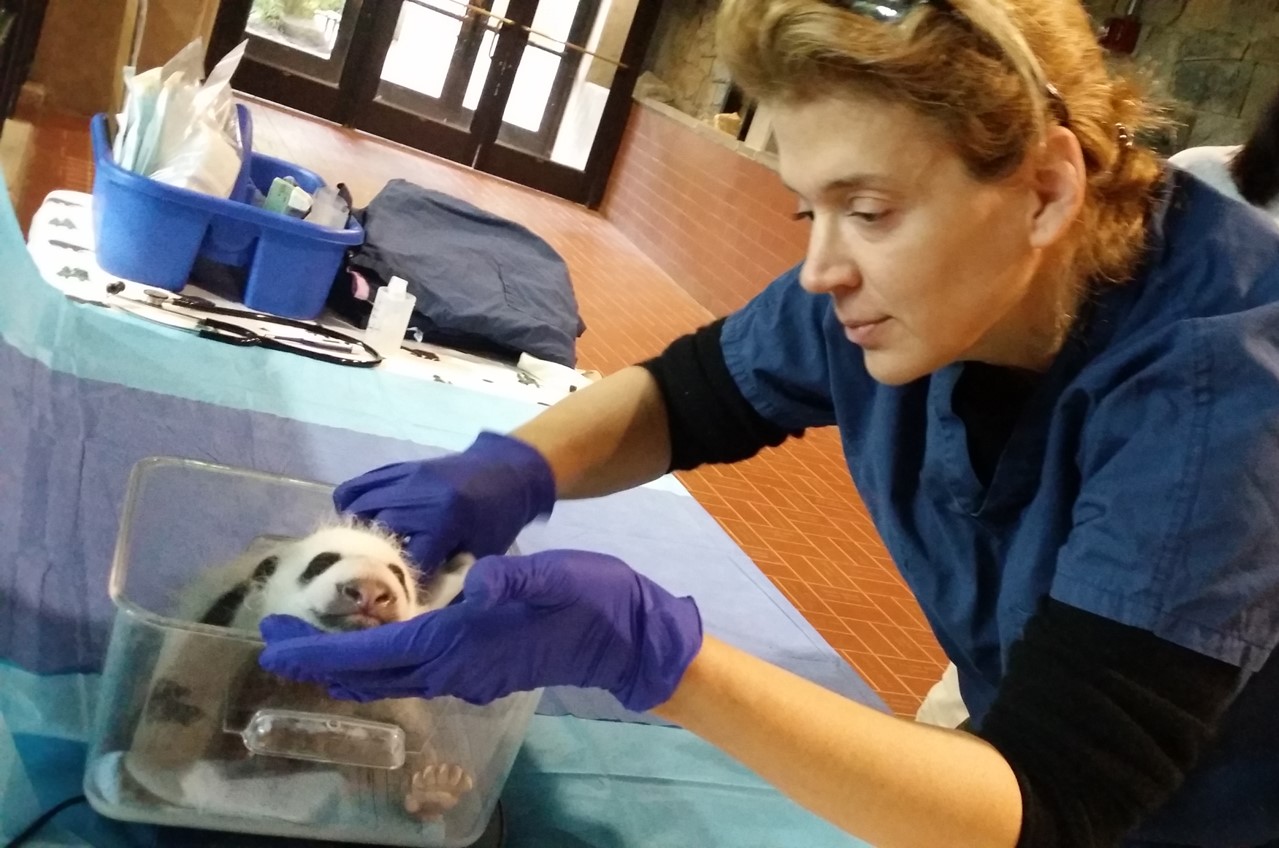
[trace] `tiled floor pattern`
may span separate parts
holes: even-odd
[[[852,664],[895,711],[910,715],[941,670],[943,658],[920,612],[879,541],[843,466],[836,432],[821,430],[736,466],[711,467],[680,475],[685,485],[837,650]],[[605,219],[581,207],[416,152],[264,104],[255,104],[255,149],[311,167],[331,182],[347,182],[358,204],[366,203],[388,180],[401,177],[457,196],[530,227],[555,247],[569,264],[588,331],[579,343],[580,366],[609,373],[661,350],[667,341],[709,320],[709,314]],[[55,188],[90,190],[92,173],[86,122],[76,116],[36,115],[35,149],[18,213],[25,226],[47,192]]]

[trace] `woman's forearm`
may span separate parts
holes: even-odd
[[[555,478],[559,497],[568,499],[599,496],[630,488],[660,477],[669,466],[671,452],[666,408],[656,381],[646,369],[636,366],[622,370],[566,398],[510,434],[534,447],[548,460]]]
[[[1021,795],[1015,776],[1003,757],[983,740],[966,733],[935,728],[886,715],[842,697],[708,636],[670,700],[654,712],[692,731],[731,755],[808,809],[879,848],[916,848],[923,846],[1014,848],[1021,825]]]

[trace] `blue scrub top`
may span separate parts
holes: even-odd
[[[1248,676],[1212,749],[1167,807],[1129,844],[1256,845],[1279,836],[1279,661],[1269,661],[1279,637],[1279,233],[1268,219],[1180,171],[1170,170],[1149,226],[1147,258],[1134,281],[1099,286],[1057,359],[1038,382],[1001,455],[989,486],[983,485],[970,464],[964,425],[952,408],[952,394],[965,365],[959,362],[903,387],[879,385],[866,372],[861,349],[846,340],[828,297],[807,294],[793,268],[727,321],[721,338],[725,359],[738,387],[760,414],[788,430],[837,424],[854,482],[890,552],[959,673],[963,697],[978,728],[995,696],[1013,643],[1046,595],[1242,668]]]

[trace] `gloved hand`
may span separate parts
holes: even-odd
[[[437,569],[453,554],[463,550],[478,557],[506,553],[520,531],[533,519],[551,512],[556,498],[555,482],[549,465],[537,450],[517,439],[484,431],[466,451],[440,458],[387,465],[343,483],[333,492],[336,509],[379,523],[407,539],[405,550],[426,575]]]
[[[480,705],[512,693],[553,685],[605,688],[630,710],[647,710],[668,700],[702,643],[701,616],[692,598],[677,598],[612,556],[578,551],[548,551],[524,557],[490,557],[476,562],[465,579],[463,602],[407,621],[349,633],[324,633],[291,616],[272,616],[263,620],[260,630],[267,645],[259,660],[264,669],[288,678],[327,685],[333,697],[364,701],[384,698],[452,696]]]

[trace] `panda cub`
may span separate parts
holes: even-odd
[[[395,724],[404,730],[411,749],[403,776],[390,791],[400,797],[405,813],[425,821],[437,820],[475,787],[468,770],[447,761],[434,750],[431,714],[418,699],[394,699],[361,706],[329,699],[322,687],[279,679],[257,667],[256,654],[195,634],[167,639],[126,762],[132,784],[154,797],[179,806],[209,806],[209,797],[230,797],[229,781],[245,773],[247,752],[238,732],[258,709],[281,709],[358,717]],[[396,538],[377,526],[350,522],[323,527],[303,538],[260,537],[232,561],[205,570],[176,598],[175,618],[257,634],[261,620],[272,614],[292,615],[329,632],[353,631],[406,620],[447,605],[459,594],[474,557],[459,553],[427,581],[409,564]],[[248,772],[260,780],[264,767],[290,771],[284,762],[269,766],[261,763]],[[316,811],[305,808],[295,816],[303,820]],[[340,738],[331,753],[340,758]],[[216,715],[208,707],[223,704]],[[350,780],[362,781],[357,769]]]

